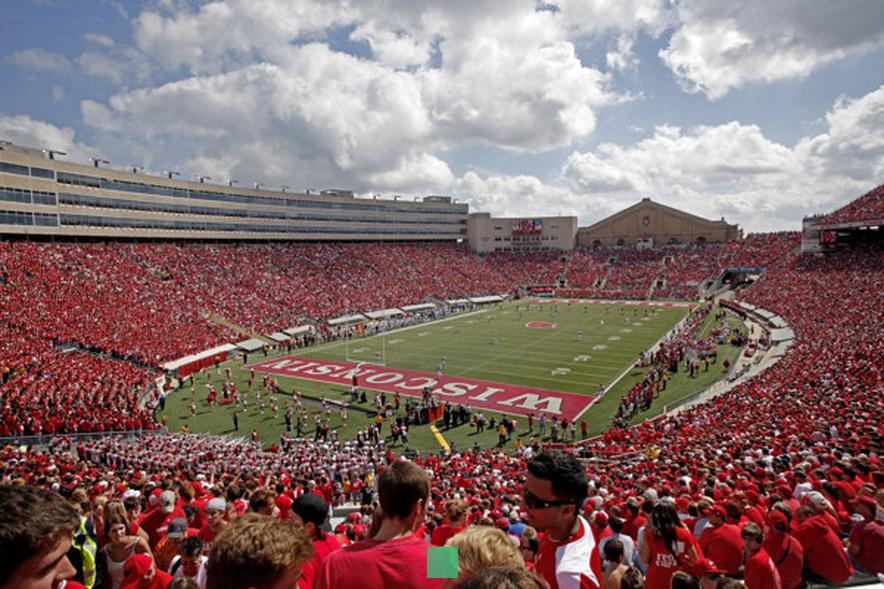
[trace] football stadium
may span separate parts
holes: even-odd
[[[249,589],[508,588],[792,589],[835,586],[881,586],[884,580],[884,196],[880,164],[862,189],[831,195],[841,206],[822,211],[795,201],[788,230],[751,231],[725,219],[743,210],[717,203],[714,211],[638,189],[616,207],[589,219],[575,210],[552,215],[539,199],[518,198],[516,210],[454,196],[381,194],[345,189],[272,189],[111,163],[96,155],[89,161],[5,129],[0,119],[0,589],[172,587]],[[20,50],[7,60],[61,73],[74,64]]]

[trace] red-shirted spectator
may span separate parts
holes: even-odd
[[[579,513],[585,499],[587,487],[587,476],[579,461],[572,455],[554,450],[537,455],[527,466],[528,471],[522,497],[522,508],[526,515],[526,523],[544,534],[537,557],[535,571],[549,583],[551,589],[567,588],[576,586],[597,589],[601,588],[601,558],[589,524]]]
[[[304,527],[313,542],[314,554],[311,560],[301,566],[301,571],[298,583],[299,589],[313,589],[315,580],[325,559],[332,553],[342,548],[342,544],[336,535],[330,534],[320,528],[327,522],[329,514],[329,504],[316,494],[309,493],[300,496],[293,502],[291,507],[293,518],[296,523]]]
[[[437,546],[444,546],[448,539],[461,531],[465,528],[468,511],[466,503],[461,500],[452,499],[445,503],[445,523],[433,530],[431,541],[432,545]]]
[[[412,462],[399,461],[386,468],[378,477],[378,491],[382,517],[377,531],[370,539],[348,546],[329,555],[325,560],[315,583],[316,589],[331,589],[341,587],[360,587],[368,589],[440,588],[444,579],[427,579],[427,551],[429,544],[416,533],[422,527],[427,507],[430,487],[427,474]]]
[[[763,547],[773,560],[778,570],[782,585],[786,589],[796,589],[802,585],[802,572],[804,564],[803,549],[800,543],[790,532],[790,526],[789,519],[785,513],[776,509],[769,514],[770,528],[765,536]]]
[[[704,557],[692,533],[680,523],[673,506],[661,503],[655,507],[645,532],[646,537],[641,548],[641,560],[649,565],[646,575],[646,588],[651,589],[668,589],[673,572],[680,571],[691,571]]]
[[[742,540],[745,550],[746,557],[744,573],[744,578],[747,589],[781,589],[782,585],[779,574],[774,562],[763,547],[765,536],[760,526],[753,522],[745,524],[741,533]]]
[[[884,573],[884,523],[876,518],[876,514],[880,509],[873,498],[866,496],[857,496],[850,505],[856,513],[862,516],[863,521],[856,523],[852,528],[849,539],[847,549],[859,571],[869,574]]]
[[[143,518],[140,524],[142,529],[147,533],[149,538],[148,543],[153,550],[164,536],[165,537],[169,524],[173,519],[180,518],[186,520],[186,515],[181,507],[176,506],[177,496],[175,492],[171,490],[164,490],[159,495],[157,505],[151,510],[145,513]]]
[[[596,511],[593,515],[590,521],[590,526],[596,545],[600,545],[602,540],[613,534],[613,530],[609,526],[609,519],[607,514],[603,511]]]
[[[709,525],[702,532],[699,539],[699,544],[705,556],[710,559],[727,574],[732,576],[736,574],[742,564],[743,550],[743,542],[741,538],[739,526],[726,522],[726,511],[722,506],[716,505],[710,509],[708,516]]]
[[[828,582],[836,584],[844,584],[853,573],[853,568],[848,560],[839,538],[825,520],[821,514],[815,514],[811,508],[805,505],[800,507],[796,514],[800,526],[794,535],[802,545],[805,563],[811,573]]]

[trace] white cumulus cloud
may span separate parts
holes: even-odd
[[[725,216],[755,231],[797,226],[802,215],[833,210],[880,183],[884,167],[884,86],[856,100],[839,99],[827,115],[828,131],[787,146],[768,139],[757,126],[737,122],[686,129],[659,125],[652,136],[631,146],[604,144],[592,151],[572,153],[563,167],[563,175],[578,192],[616,199],[626,205],[644,196],[709,217]]]
[[[65,56],[38,48],[31,48],[13,52],[6,57],[9,61],[19,67],[33,73],[41,72],[68,73],[72,71],[73,67],[71,63]]]
[[[737,3],[724,1],[686,0],[675,5],[677,21],[668,46],[660,51],[660,57],[676,75],[687,91],[704,93],[711,99],[719,99],[733,89],[757,82],[766,82],[806,76],[823,65],[884,45],[884,3],[877,0],[858,0],[851,2],[832,2],[793,0],[766,1],[752,0]]]
[[[9,116],[0,114],[0,138],[23,146],[64,151],[72,161],[84,161],[89,157],[99,153],[93,148],[75,140],[75,131],[68,127],[59,127],[46,122],[35,119],[27,115]]]

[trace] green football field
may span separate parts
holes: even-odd
[[[643,371],[633,367],[639,354],[654,344],[691,311],[685,306],[606,304],[527,303],[523,301],[496,305],[442,320],[396,330],[381,335],[342,340],[301,350],[249,356],[248,364],[289,356],[344,362],[382,363],[385,367],[434,374],[441,368],[443,375],[595,396],[601,384],[609,390],[603,398],[595,402],[579,419],[587,421],[591,436],[608,429],[621,395],[642,377]],[[214,370],[195,376],[193,387],[197,412],[191,416],[191,383],[171,394],[161,418],[167,418],[170,431],[182,429],[248,436],[254,427],[265,445],[278,442],[285,429],[282,407],[275,417],[268,409],[262,414],[256,410],[253,393],[249,413],[239,413],[239,431],[233,429],[232,406],[210,407],[205,403],[207,379],[220,390],[225,375]],[[440,419],[436,435],[427,424],[410,427],[408,447],[423,451],[439,451],[440,437],[459,448],[496,445],[497,431],[478,432],[466,424],[445,430]],[[670,380],[669,385],[650,411],[638,415],[636,422],[658,414],[664,405],[698,391],[723,376],[720,363],[728,357],[732,364],[739,350],[730,346],[721,346],[718,365],[692,379],[681,371]],[[313,414],[322,412],[318,402],[322,397],[345,401],[344,386],[277,376],[283,399],[289,399],[293,390],[299,391],[310,416],[304,436],[313,437]],[[368,391],[368,404],[351,404],[346,424],[335,410],[329,417],[330,428],[338,429],[339,440],[352,439],[357,431],[374,421],[373,391]],[[241,360],[229,362],[239,392],[247,390],[248,372]],[[528,433],[526,417],[518,416],[517,437],[525,443],[538,432]],[[500,414],[481,409],[486,418],[500,419]],[[261,374],[257,375],[254,387],[261,387]],[[703,329],[713,328],[711,315]]]

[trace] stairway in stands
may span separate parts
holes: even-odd
[[[208,320],[226,327],[231,330],[240,334],[246,338],[252,338],[260,340],[269,345],[276,345],[277,342],[265,336],[250,330],[243,326],[234,323],[216,314],[208,314],[204,317]]]

